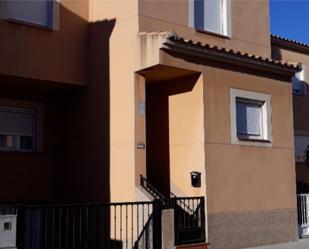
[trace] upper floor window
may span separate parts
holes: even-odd
[[[307,158],[306,157],[306,151],[308,147],[309,143],[309,133],[307,132],[301,131],[297,131],[296,129],[294,139],[295,157],[295,161],[298,162],[305,162]]]
[[[231,0],[189,0],[189,26],[193,27],[197,30],[202,31],[207,31],[226,36],[230,36],[231,30]]]
[[[14,21],[18,21],[27,23],[37,25],[44,27],[52,27],[52,0],[36,0],[32,1],[26,0],[7,0],[7,18]]]
[[[55,30],[60,30],[60,5],[59,0],[0,0],[0,18],[3,19],[18,23],[50,29]]]
[[[231,143],[234,144],[248,145],[261,146],[271,146],[272,141],[271,126],[271,95],[263,93],[251,91],[236,89],[230,89],[230,102],[231,124]]]
[[[296,73],[294,77],[292,77],[292,83],[293,93],[295,94],[302,95],[306,95],[307,91],[307,86],[306,82],[307,72],[306,67],[303,63],[302,65],[302,69],[300,72]]]
[[[264,117],[263,112],[263,108],[264,102],[262,101],[253,100],[242,98],[236,97],[236,120],[237,134],[238,138],[243,139],[263,139],[263,128],[262,121]]]
[[[35,115],[34,111],[30,110],[4,107],[0,107],[0,150],[5,151],[23,151],[25,152],[34,151],[35,147],[35,132],[36,128],[35,126],[36,122]]]

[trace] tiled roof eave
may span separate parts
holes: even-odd
[[[223,62],[248,68],[258,69],[258,70],[266,72],[270,72],[276,74],[288,76],[292,76],[301,69],[297,65],[291,64],[266,58],[258,57],[253,55],[243,54],[242,53],[215,47],[211,47],[208,45],[203,45],[199,43],[194,43],[191,41],[186,41],[181,38],[175,37],[169,37],[164,44],[163,50],[169,50],[193,56],[199,57],[206,58],[213,61]]]
[[[301,53],[309,54],[309,45],[298,41],[289,39],[276,35],[271,35],[271,44],[286,48],[292,50],[297,51]]]

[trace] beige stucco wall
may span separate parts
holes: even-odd
[[[231,21],[232,29],[230,38],[226,38],[198,32],[194,29],[189,27],[188,14],[188,0],[175,1],[171,0],[139,0],[139,31],[176,31],[179,36],[189,39],[236,50],[263,56],[270,57],[269,5],[268,1],[247,1],[231,0]]]
[[[143,97],[143,92],[140,88],[141,86],[143,90],[143,78],[134,73],[140,68],[140,38],[138,35],[138,8],[137,1],[133,0],[127,1],[91,1],[89,10],[91,22],[103,20],[114,20],[115,24],[110,37],[109,57],[110,93],[110,195],[111,202],[147,200],[147,197],[135,187],[138,182],[139,176],[145,169],[139,165],[144,164],[145,155],[143,150],[136,150],[136,143],[143,142],[143,134],[142,127],[138,129],[135,128],[135,122],[140,123],[138,119],[138,101],[135,100],[135,94],[138,100]]]
[[[295,196],[295,177],[293,139],[292,106],[291,85],[287,83],[281,83],[275,80],[216,69],[208,68],[208,79],[206,79],[207,91],[205,95],[206,100],[205,104],[206,112],[205,122],[206,126],[206,169],[208,193],[208,212],[253,211],[273,209],[281,209],[295,208],[296,203]],[[271,94],[273,148],[231,145],[230,136],[229,93],[230,87],[249,90]]]
[[[207,195],[209,213],[295,208],[295,181],[293,143],[292,105],[291,84],[260,76],[190,63],[168,56],[162,52],[159,63],[201,72],[203,76],[192,92],[170,97],[171,163],[176,166],[171,169],[176,186],[184,193],[200,195],[188,185],[190,179],[187,174],[198,167],[204,175],[205,188],[200,189]],[[139,200],[145,198],[135,187],[138,182],[139,172],[144,173],[145,151],[136,149],[136,144],[145,142],[143,118],[136,116],[139,109],[138,102],[143,99],[143,77],[137,76],[133,73],[148,65],[140,63],[144,55],[141,51],[141,45],[138,31],[151,30],[176,30],[179,35],[196,40],[213,42],[248,52],[269,56],[269,47],[268,6],[266,1],[233,1],[233,17],[235,25],[232,40],[225,40],[196,32],[186,26],[173,24],[177,20],[153,21],[154,18],[146,17],[146,12],[151,9],[154,15],[160,10],[160,18],[169,13],[168,8],[152,6],[146,7],[134,1],[123,2],[117,1],[113,4],[108,1],[92,1],[90,8],[90,20],[94,21],[104,18],[115,19],[116,24],[110,38],[110,157],[111,201]],[[230,124],[229,89],[232,87],[272,94],[272,106],[273,148],[231,145]],[[258,17],[256,22],[248,22],[256,12]],[[182,1],[175,3],[175,8],[186,6]],[[248,29],[244,29],[236,23],[248,23]],[[266,11],[256,11],[257,6]],[[196,118],[196,123],[187,121]],[[184,108],[184,102],[191,103]],[[205,169],[201,168],[204,159]],[[177,18],[172,13],[170,18]],[[181,119],[183,126],[178,126]],[[191,108],[197,112],[190,112]],[[183,24],[188,22],[183,19]],[[148,4],[154,4],[150,0]],[[173,13],[177,13],[174,8]]]
[[[164,64],[175,65],[189,69],[194,69],[203,73],[204,88],[205,128],[205,146],[206,190],[208,213],[251,211],[258,211],[276,209],[294,209],[296,204],[295,193],[295,174],[293,140],[293,121],[291,84],[286,82],[256,75],[207,66],[192,64],[162,53],[162,60]],[[272,130],[273,142],[271,148],[239,145],[232,145],[230,133],[230,88],[242,89],[271,94],[272,122]]]
[[[205,159],[204,136],[204,111],[203,88],[203,78],[201,75],[191,91],[177,94],[169,96],[169,130],[170,152],[170,171],[171,191],[178,196],[204,196],[206,191],[205,174]],[[196,188],[192,187],[191,184],[190,172],[197,171],[201,172],[201,188]]]

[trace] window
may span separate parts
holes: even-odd
[[[35,115],[34,111],[30,110],[18,109],[12,108],[0,107],[0,150],[5,151],[34,151],[35,145]]]
[[[201,31],[209,31],[221,35],[230,36],[231,14],[231,4],[230,0],[189,0],[189,26]]]
[[[262,102],[246,99],[236,97],[236,114],[237,126],[236,124],[237,130],[237,136],[241,138],[246,138],[261,139],[263,138],[262,121],[262,107],[264,104],[264,102]]]
[[[270,102],[271,96],[268,94],[254,92],[236,89],[230,89],[230,100],[231,122],[231,142],[234,144],[242,144],[261,145],[270,146],[266,144],[271,144],[272,139],[271,136],[271,109]]]
[[[25,0],[7,0],[7,18],[12,20],[17,21],[33,24],[45,27],[52,27],[52,0],[37,0],[33,1]]]
[[[307,72],[306,67],[303,63],[302,65],[302,69],[300,72],[296,73],[294,77],[292,77],[292,83],[293,93],[296,94],[302,95],[306,95],[307,91],[306,82]]]
[[[60,30],[60,0],[0,0],[0,18],[3,19],[8,20],[11,22],[15,22],[32,26],[45,28],[55,30]]]
[[[309,135],[308,131],[304,133],[304,132],[297,133],[297,131],[295,131],[294,141],[295,155],[295,161],[298,162],[305,162],[306,160],[306,151],[308,145],[309,147]]]

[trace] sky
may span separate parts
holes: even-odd
[[[309,0],[270,0],[270,15],[271,29],[271,33],[302,42],[309,44]]]

